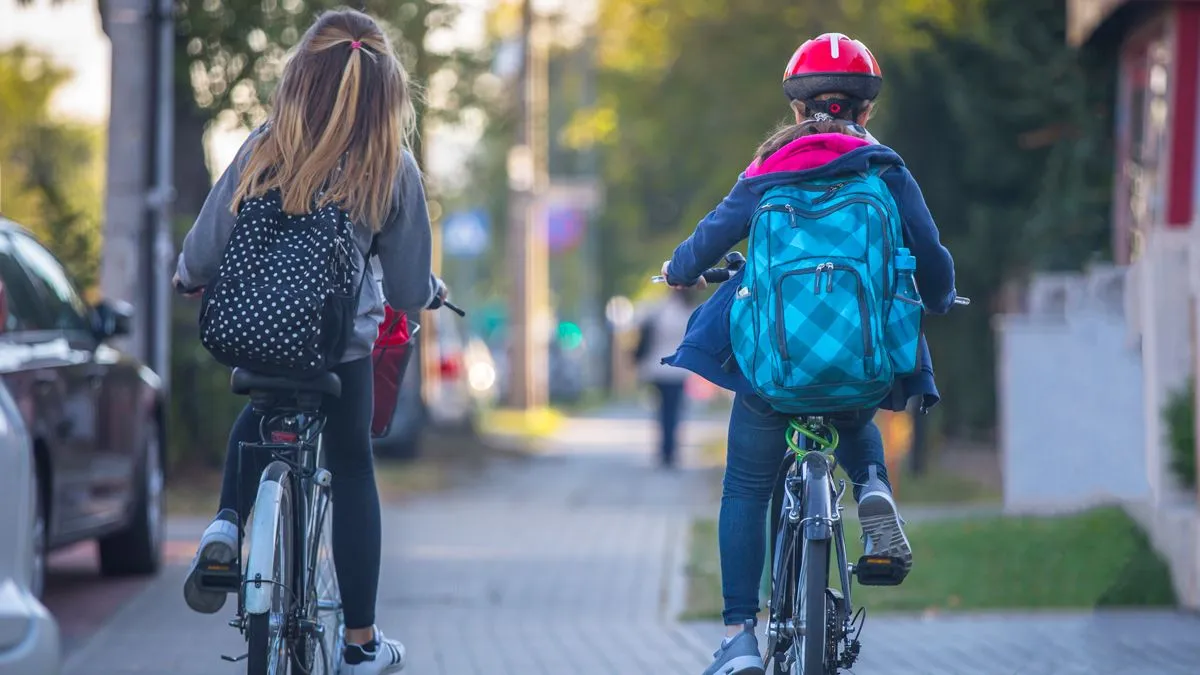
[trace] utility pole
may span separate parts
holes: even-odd
[[[173,273],[175,258],[172,231],[172,207],[175,197],[173,181],[174,119],[174,51],[175,45],[174,0],[156,0],[154,19],[156,25],[155,98],[154,176],[151,190],[148,195],[148,204],[154,211],[144,244],[148,252],[148,293],[146,298],[147,318],[152,327],[148,332],[147,359],[151,367],[163,381],[164,390],[170,393],[170,338],[172,289],[170,283]]]
[[[548,320],[547,279],[548,256],[542,196],[548,184],[546,133],[548,100],[546,56],[548,37],[545,27],[534,15],[532,0],[524,0],[522,10],[522,41],[523,64],[518,81],[518,128],[516,142],[510,150],[508,165],[510,193],[509,257],[515,267],[515,286],[510,299],[511,371],[510,405],[527,410],[545,405],[547,398],[548,366],[547,359]]]
[[[106,297],[128,302],[135,310],[131,335],[122,347],[144,361],[152,356],[148,349],[153,328],[146,301],[146,287],[153,282],[145,275],[147,256],[143,247],[143,233],[148,227],[147,189],[151,182],[153,111],[151,94],[153,81],[151,65],[156,58],[149,21],[154,0],[107,0],[104,28],[110,39],[112,70],[110,111],[108,125],[107,163],[102,257],[100,280],[102,293]]]

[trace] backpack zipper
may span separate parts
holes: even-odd
[[[888,276],[886,272],[892,256],[892,246],[891,235],[888,225],[888,215],[886,206],[877,199],[865,196],[858,196],[847,199],[846,203],[863,203],[875,209],[879,217],[882,230],[881,234],[883,239],[883,297],[889,297],[892,293],[892,280]],[[782,204],[767,204],[757,207],[751,218],[752,223],[762,211],[783,211],[789,214],[789,225],[794,228],[796,224],[797,209],[788,203]],[[810,212],[806,214],[814,217],[820,217],[841,208],[841,205]],[[850,182],[843,182],[836,185],[839,190]],[[826,186],[801,185],[801,188],[809,187],[826,188]],[[862,259],[868,263],[869,270],[869,255]]]
[[[823,193],[813,200],[812,204],[818,204],[827,201],[835,195],[840,190],[848,184],[848,182],[840,182],[831,185],[826,188]]]

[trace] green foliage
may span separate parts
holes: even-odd
[[[1194,379],[1189,378],[1187,385],[1169,398],[1162,414],[1167,428],[1167,437],[1170,448],[1170,468],[1180,482],[1188,488],[1195,488],[1197,478],[1195,424],[1196,389]]]
[[[0,52],[0,156],[0,208],[5,216],[28,228],[61,259],[83,289],[90,289],[98,279],[99,229],[103,173],[101,130],[91,125],[55,119],[50,110],[52,96],[70,76],[69,71],[54,64],[46,55],[20,46]]]

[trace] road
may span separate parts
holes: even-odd
[[[378,624],[409,647],[411,675],[613,675],[617,673],[699,674],[707,665],[721,627],[707,624],[681,625],[673,620],[682,602],[685,536],[692,517],[716,513],[710,470],[693,466],[671,473],[651,466],[652,430],[645,422],[625,414],[572,420],[545,452],[528,459],[496,459],[449,491],[385,508],[384,571],[379,594]],[[1195,673],[1200,659],[1200,620],[1163,611],[1159,613],[958,616],[946,618],[870,617],[865,628],[863,657],[854,672],[908,675],[1053,675],[1081,673]],[[151,581],[99,582],[86,546],[57,555],[48,604],[62,622],[67,648],[66,674],[130,675],[144,673],[187,675],[236,674],[239,667],[219,661],[219,653],[241,654],[243,642],[220,616],[196,615],[185,608],[179,588],[203,521],[172,519],[167,571]],[[690,428],[687,438],[697,442],[722,431],[722,422]]]

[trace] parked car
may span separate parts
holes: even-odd
[[[35,483],[32,441],[19,409],[6,387],[0,384],[0,513],[5,514],[0,520],[0,675],[55,675],[60,672],[59,634],[56,622],[38,599],[42,577],[37,542],[44,538],[44,525],[37,520],[39,496]]]
[[[154,574],[160,567],[163,534],[163,395],[160,379],[146,366],[110,345],[111,340],[130,333],[132,312],[127,304],[110,300],[88,306],[57,259],[20,226],[0,218],[0,278],[3,314],[0,318],[0,379],[10,390],[31,437],[33,488],[38,493],[35,534],[35,588],[41,588],[47,551],[88,539],[98,539],[100,569],[104,575]]]
[[[401,385],[395,414],[388,434],[374,441],[377,455],[398,458],[412,458],[419,455],[421,436],[427,424],[441,429],[474,430],[480,410],[494,403],[496,392],[496,367],[490,351],[483,341],[464,332],[455,317],[444,311],[424,313],[418,320],[428,326],[436,320],[434,354],[424,354],[418,348],[410,360]],[[436,378],[425,386],[424,375],[432,371]]]

